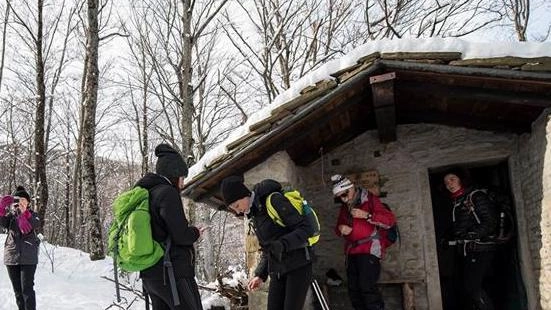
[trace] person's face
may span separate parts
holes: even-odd
[[[351,188],[350,188],[340,192],[336,195],[343,203],[348,204],[351,202],[354,197],[355,193],[355,188],[353,187]]]
[[[29,201],[25,198],[23,197],[19,197],[19,205],[18,205],[21,212],[23,212],[27,209],[29,205]]]
[[[235,201],[228,206],[231,209],[237,214],[243,214],[247,212],[250,207],[250,198],[251,197],[247,196]]]
[[[449,192],[454,193],[461,189],[462,186],[460,178],[457,175],[453,174],[447,174],[444,178],[444,183],[446,187]]]

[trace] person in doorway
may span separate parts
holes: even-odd
[[[338,174],[331,176],[333,196],[341,202],[339,214],[335,230],[337,235],[344,238],[349,297],[355,310],[384,310],[384,303],[381,295],[376,286],[380,273],[380,259],[384,256],[385,247],[379,237],[378,228],[387,229],[396,223],[394,213],[384,207],[378,197],[368,192],[365,188],[354,185],[347,177]]]
[[[490,310],[494,309],[492,301],[483,289],[483,282],[491,265],[497,245],[492,240],[497,231],[498,215],[495,206],[485,193],[470,186],[470,179],[466,170],[454,166],[444,173],[443,182],[449,193],[452,204],[452,235],[450,239],[450,244],[456,247],[459,274],[462,291],[463,309]]]
[[[36,310],[36,300],[34,286],[34,280],[38,262],[38,257],[40,240],[37,236],[35,229],[39,227],[40,222],[38,216],[30,207],[31,199],[29,194],[23,186],[18,186],[13,194],[5,196],[0,199],[0,226],[7,230],[7,235],[4,247],[4,262],[7,268],[8,274],[13,287],[17,306],[19,310]]]
[[[281,192],[282,187],[279,182],[268,179],[256,184],[251,192],[244,184],[242,179],[236,176],[231,176],[224,179],[221,184],[221,190],[224,201],[231,210],[238,214],[245,214],[251,221],[262,249],[262,255],[253,277],[248,284],[248,290],[256,290],[270,275],[270,281],[268,293],[268,310],[302,310],[308,289],[312,279],[312,262],[313,254],[312,247],[308,246],[309,227],[304,217],[300,215],[287,198],[282,195],[271,195],[271,204],[277,212],[285,226],[281,226],[272,220],[267,211],[266,205],[268,196],[272,193]]]
[[[197,284],[195,280],[195,259],[194,244],[202,234],[202,229],[189,225],[185,215],[180,193],[184,185],[184,179],[188,172],[188,168],[182,157],[177,151],[167,144],[160,144],[155,149],[155,155],[157,156],[156,173],[148,173],[135,184],[149,190],[149,203],[151,218],[151,226],[153,239],[165,246],[165,257],[153,266],[140,272],[145,291],[151,296],[153,310],[176,310],[180,309],[193,310],[201,310],[202,306]],[[175,285],[171,284],[169,280],[172,275],[175,279]],[[173,269],[167,268],[171,260]]]

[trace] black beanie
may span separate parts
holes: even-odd
[[[29,193],[27,192],[23,186],[17,186],[16,190],[14,191],[13,196],[26,198],[28,202],[29,201],[30,203],[31,199]]]
[[[245,197],[250,196],[251,193],[243,183],[243,181],[240,177],[236,176],[230,176],[226,178],[221,182],[221,192],[225,203],[228,205],[240,199]]]
[[[167,144],[159,144],[155,149],[155,155],[158,157],[156,165],[156,173],[166,177],[170,179],[173,178],[177,178],[182,176],[186,177],[188,173],[188,168],[181,155],[177,151]]]

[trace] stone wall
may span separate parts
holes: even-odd
[[[315,275],[323,280],[325,272],[328,268],[336,268],[340,275],[345,275],[342,242],[333,232],[338,206],[333,202],[330,185],[330,176],[335,173],[347,174],[377,168],[383,179],[382,191],[387,192],[387,196],[382,200],[390,205],[397,216],[401,235],[401,244],[391,247],[383,263],[382,282],[391,282],[395,280],[407,279],[415,282],[416,309],[441,309],[440,291],[429,178],[429,169],[459,163],[491,162],[505,160],[517,150],[518,136],[435,125],[421,124],[419,125],[402,125],[398,127],[398,141],[383,145],[379,143],[376,131],[367,132],[327,154],[307,168],[299,168],[299,187],[317,210],[322,226],[322,240],[318,248],[318,261],[315,267]],[[395,300],[387,300],[388,309],[400,309],[400,303]],[[382,285],[383,290],[393,291],[392,285]],[[346,298],[346,294],[340,294],[341,298]],[[401,298],[395,292],[395,298]]]
[[[345,272],[342,240],[333,233],[338,208],[331,197],[330,176],[335,173],[349,174],[377,169],[381,175],[382,183],[381,190],[387,194],[382,200],[390,205],[397,216],[401,235],[401,242],[390,248],[383,262],[381,285],[388,310],[401,309],[400,287],[391,283],[398,280],[406,280],[414,282],[416,309],[442,309],[429,177],[431,169],[454,164],[492,164],[508,160],[518,223],[521,270],[526,289],[530,309],[551,309],[551,211],[549,207],[551,199],[551,149],[546,144],[551,138],[551,123],[548,116],[542,116],[535,123],[531,134],[519,136],[436,125],[424,124],[398,126],[398,140],[385,145],[378,143],[377,131],[369,131],[348,142],[319,159],[308,167],[296,167],[285,152],[277,153],[265,162],[245,174],[245,181],[250,186],[265,178],[273,178],[292,185],[300,189],[316,210],[322,225],[322,238],[317,248],[318,260],[314,266],[314,276],[324,282],[326,269],[333,268],[344,278]],[[329,289],[332,310],[351,309],[345,287]],[[265,309],[265,290],[251,297],[252,309]],[[257,256],[257,248],[248,250],[248,267],[253,269]]]
[[[518,187],[514,191],[518,216],[527,220],[519,222],[519,245],[521,249],[521,266],[529,303],[529,309],[551,309],[551,254],[550,249],[551,237],[551,149],[548,144],[551,139],[551,123],[549,119],[549,110],[533,123],[532,134],[522,136],[519,143],[518,154],[512,158],[515,167],[513,171],[517,180],[514,185]]]

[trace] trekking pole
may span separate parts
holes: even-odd
[[[317,280],[314,279],[312,282],[312,286],[316,295],[317,298],[321,306],[322,310],[330,310],[329,306],[317,281]]]
[[[115,246],[115,249],[113,257],[114,278],[115,282],[116,294],[117,302],[119,302],[121,301],[120,294],[119,283],[117,267],[117,262],[118,246]]]

